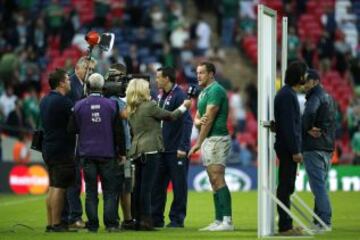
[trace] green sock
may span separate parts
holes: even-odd
[[[219,221],[222,221],[223,216],[222,216],[221,212],[221,208],[219,199],[218,192],[215,192],[213,195],[214,204],[215,208],[215,219]]]
[[[232,215],[231,198],[230,192],[227,186],[225,185],[224,187],[220,188],[217,192],[221,209],[222,210],[221,213],[222,216],[226,216],[231,217]]]

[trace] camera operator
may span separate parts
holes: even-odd
[[[187,157],[187,153],[190,149],[190,140],[193,122],[188,110],[183,115],[183,116],[175,121],[167,121],[161,123],[164,142],[165,151],[160,154],[159,168],[154,185],[152,196],[152,216],[155,227],[164,227],[164,214],[167,196],[167,187],[171,179],[173,189],[173,200],[169,214],[170,222],[166,227],[184,227],[184,220],[186,215],[187,195],[187,175],[189,162]],[[176,73],[174,68],[166,67],[157,69],[156,80],[158,87],[162,92],[158,97],[158,106],[166,110],[172,111],[179,107],[186,98],[185,92],[175,83],[176,77]]]
[[[66,199],[63,210],[62,215],[62,222],[69,225],[70,228],[84,228],[85,224],[82,219],[83,210],[80,197],[81,191],[81,180],[80,165],[79,161],[75,155],[76,160],[75,162],[76,172],[75,174],[76,178],[74,184],[67,188],[66,195]],[[75,72],[70,77],[71,90],[67,95],[71,100],[74,105],[78,101],[84,96],[84,85],[86,76],[93,72],[96,65],[96,60],[93,58],[90,59],[86,56],[82,56],[77,62],[75,68]],[[78,152],[76,149],[76,156]]]
[[[107,231],[111,232],[115,231],[119,231],[116,209],[117,202],[116,179],[116,167],[117,163],[116,158],[121,162],[126,154],[124,138],[124,132],[122,124],[118,121],[120,120],[116,102],[102,96],[102,91],[104,84],[104,79],[99,73],[94,73],[89,78],[90,95],[76,103],[74,109],[74,118],[69,127],[79,134],[78,143],[78,148],[79,156],[83,165],[84,175],[86,187],[86,214],[88,218],[87,227],[90,232],[97,232],[99,225],[98,215],[97,211],[98,205],[97,176],[99,175],[103,191],[104,205],[104,223]]]
[[[135,176],[134,199],[134,216],[136,220],[136,229],[148,231],[154,230],[151,214],[151,194],[157,171],[161,152],[165,151],[161,128],[161,121],[166,120],[174,120],[178,118],[190,108],[191,104],[191,100],[185,100],[181,106],[172,112],[162,109],[153,100],[151,102],[149,81],[142,79],[132,79],[127,87],[126,94],[128,118],[133,135],[131,148],[129,154],[135,161]]]
[[[123,221],[121,225],[122,229],[134,229],[134,222],[132,218],[131,209],[131,195],[133,188],[133,178],[131,162],[127,157],[126,161],[120,163],[117,170],[118,192],[118,202],[121,206],[122,211],[123,215]],[[124,94],[125,88],[121,87],[122,85],[117,85],[120,87],[111,89],[105,87],[104,95],[113,99],[117,102],[122,120],[121,124],[123,124],[125,135],[126,148],[127,152],[130,150],[131,144],[131,139],[130,130],[128,122],[126,118],[126,101],[119,97]],[[117,64],[112,64],[108,72],[106,80],[106,84],[113,83],[117,83],[121,84],[121,80],[125,84],[126,80],[125,78],[127,73],[125,65],[119,63]]]

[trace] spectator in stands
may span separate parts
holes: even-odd
[[[151,101],[149,85],[149,82],[143,79],[132,79],[129,84],[126,91],[127,108],[129,121],[133,135],[131,148],[129,154],[134,159],[135,165],[135,175],[134,202],[134,216],[136,220],[136,229],[148,231],[154,230],[151,214],[151,196],[154,182],[157,175],[160,153],[165,151],[161,129],[161,121],[168,120],[174,120],[180,117],[185,111],[191,107],[191,100],[185,100],[181,106],[172,112],[167,111],[159,107],[155,102]]]
[[[294,3],[294,2],[289,1],[285,0],[283,2],[283,12],[284,16],[287,16],[288,20],[288,25],[291,26],[296,26],[297,24],[297,19],[299,15],[296,8],[297,7]]]
[[[209,24],[205,21],[201,15],[199,15],[197,24],[196,29],[196,36],[197,38],[195,55],[200,56],[204,56],[206,52],[210,47],[210,40],[211,34],[212,32]]]
[[[290,210],[290,195],[294,192],[297,167],[297,165],[303,161],[303,157],[301,153],[302,144],[301,117],[299,103],[297,97],[297,93],[305,82],[306,65],[302,62],[297,61],[290,64],[285,73],[285,85],[276,94],[274,102],[274,114],[276,127],[275,128],[276,138],[274,146],[279,162],[279,167],[277,193],[277,198]],[[303,233],[294,227],[293,229],[292,219],[283,209],[282,207],[278,206],[278,212],[279,216],[278,229],[280,235],[300,235]]]
[[[226,55],[224,49],[218,46],[215,46],[209,49],[208,50],[205,55],[208,59],[210,61],[214,64],[217,70],[217,74],[218,74],[222,75],[225,64]]]
[[[45,53],[47,45],[46,36],[46,32],[45,25],[43,17],[39,17],[35,19],[30,27],[30,29],[28,32],[28,36],[27,43],[28,45],[33,47],[38,56],[43,56]]]
[[[308,38],[307,37],[304,43],[303,42],[302,51],[301,49],[303,59],[309,67],[312,67],[316,49],[315,50],[315,45],[312,39]]]
[[[64,96],[70,91],[71,86],[68,76],[65,71],[61,69],[57,69],[49,75],[49,84],[52,91],[46,96],[42,100],[40,104],[40,115],[44,133],[42,152],[44,161],[48,168],[50,181],[48,195],[46,202],[47,206],[47,217],[48,225],[45,230],[48,232],[59,232],[68,231],[67,225],[61,222],[61,212],[63,208],[66,188],[73,184],[75,180],[75,169],[74,156],[75,138],[71,134],[67,133],[67,127],[70,117],[73,105],[69,98]]]
[[[310,69],[307,72],[306,82],[304,86],[306,93],[306,99],[307,99],[304,113],[302,117],[303,135],[303,155],[305,168],[309,181],[311,190],[315,197],[314,211],[327,226],[331,228],[331,217],[332,215],[330,202],[327,190],[327,184],[328,172],[330,169],[332,156],[335,145],[335,136],[336,124],[335,122],[336,108],[335,104],[332,98],[322,87],[320,83],[320,77],[316,70]],[[320,230],[325,228],[314,218],[314,222]]]
[[[188,28],[183,24],[185,23],[179,23],[178,25],[172,33],[171,32],[170,38],[170,42],[172,50],[172,52],[175,58],[176,62],[176,66],[180,65],[179,64],[180,59],[180,54],[182,50],[185,46],[186,41],[189,40],[189,33]]]
[[[244,132],[246,125],[246,113],[244,105],[244,102],[241,94],[241,90],[239,87],[235,87],[229,101],[230,107],[233,117],[233,125],[236,132]]]
[[[20,49],[18,49],[14,51],[11,50],[13,49],[7,49],[8,51],[1,56],[0,65],[0,75],[5,85],[8,84],[17,84],[19,81],[18,77],[19,73],[19,63]]]
[[[163,45],[162,49],[162,53],[160,57],[160,63],[161,61],[162,65],[167,66],[175,67],[175,57],[172,51],[171,52],[171,48],[169,44],[170,43],[164,42]]]
[[[351,56],[351,47],[345,40],[345,35],[341,32],[339,31],[336,38],[334,46],[335,46],[336,66],[336,70],[338,70],[341,74],[343,77],[346,72],[348,68],[348,64],[349,56]]]
[[[23,104],[24,117],[27,124],[29,126],[34,130],[34,129],[38,128],[39,124],[39,102],[38,95],[34,87],[30,87],[28,91],[26,96],[24,97]]]
[[[136,45],[134,44],[133,43],[130,47],[130,51],[128,55],[124,57],[124,61],[126,65],[126,67],[129,73],[139,73],[140,71],[140,62],[138,53],[138,49]]]
[[[14,92],[12,85],[5,85],[5,90],[1,96],[0,97],[0,107],[2,111],[2,116],[3,114],[5,121],[12,110],[13,111],[15,108],[17,98],[18,97],[14,95],[13,90]]]
[[[323,31],[323,32],[317,46],[319,59],[320,61],[320,68],[322,72],[326,72],[330,70],[331,66],[331,61],[334,55],[334,43],[333,39],[327,31]]]
[[[189,161],[187,154],[190,149],[190,139],[192,128],[192,119],[188,111],[175,121],[162,122],[162,134],[164,142],[164,152],[160,153],[158,172],[155,179],[154,187],[152,193],[152,216],[155,227],[164,227],[164,217],[167,195],[167,188],[171,180],[174,195],[169,214],[170,222],[166,227],[179,228],[184,227],[184,221],[186,216],[187,202],[187,176]],[[158,96],[158,106],[168,111],[173,111],[177,109],[186,98],[185,92],[175,83],[176,77],[175,69],[170,67],[158,68],[156,75],[157,87],[163,91]]]
[[[288,42],[288,62],[291,62],[299,58],[300,50],[300,42],[298,36],[296,35],[296,31],[294,27],[292,26],[289,27]]]
[[[201,148],[201,152],[203,160],[203,164],[206,168],[214,194],[213,194],[215,209],[215,221],[207,226],[199,230],[202,231],[234,231],[234,226],[232,220],[232,216],[231,195],[225,180],[225,172],[226,160],[229,154],[231,145],[231,141],[227,127],[228,111],[228,101],[226,91],[215,79],[216,68],[211,62],[202,62],[197,67],[196,71],[199,84],[203,89],[199,96],[198,107],[194,121],[195,126],[200,130],[199,136],[195,144],[190,150],[189,155],[190,156]]]
[[[104,28],[106,23],[106,19],[107,15],[111,9],[110,2],[109,0],[94,0],[94,7],[95,17],[92,25],[99,28]]]
[[[254,21],[256,20],[255,7],[256,4],[255,1],[251,0],[240,0],[239,3],[239,17],[242,19],[247,17]]]
[[[184,19],[182,9],[180,4],[176,1],[172,1],[168,3],[167,8],[168,6],[167,23],[168,27],[171,32],[175,30],[175,29],[179,24],[184,23]]]
[[[153,29],[152,39],[153,41],[153,48],[156,49],[161,49],[162,44],[166,41],[166,28],[165,17],[161,8],[159,4],[154,4],[151,9],[149,16],[151,20],[151,25]]]
[[[8,129],[9,130],[5,131],[10,136],[18,139],[21,140],[24,138],[26,132],[30,130],[29,125],[26,123],[23,111],[22,105],[22,101],[18,98],[15,102],[15,106],[14,110],[11,111],[8,116],[5,123]]]
[[[337,27],[337,25],[335,17],[335,12],[333,7],[328,6],[325,10],[321,16],[321,22],[325,29],[323,30],[327,32],[328,32],[331,38],[333,38],[334,35]]]
[[[16,18],[16,32],[18,39],[18,43],[19,43],[17,47],[23,48],[26,46],[27,36],[29,29],[27,21],[23,18],[25,17],[19,14]]]
[[[50,36],[58,36],[59,33],[63,23],[64,10],[60,3],[59,4],[59,0],[51,0],[51,3],[46,7],[45,12],[48,34]]]
[[[249,148],[247,143],[239,143],[238,139],[236,138],[236,134],[232,134],[231,139],[231,148],[229,156],[227,160],[227,163],[234,163],[239,164],[243,167],[247,167],[251,165],[253,159],[253,155]]]
[[[353,164],[356,165],[360,165],[360,123],[358,123],[357,126],[357,130],[353,135],[352,139],[351,140],[351,146],[355,156],[354,155]]]
[[[75,34],[75,28],[72,19],[72,12],[68,10],[64,13],[64,17],[62,25],[60,31],[60,51],[62,51],[64,50],[70,46],[72,42],[72,40]]]
[[[222,0],[221,3],[220,7],[222,11],[221,16],[222,16],[221,20],[222,22],[221,43],[223,47],[230,47],[233,45],[236,20],[238,16],[238,0]]]
[[[257,117],[257,87],[255,83],[248,83],[245,88],[246,102],[246,108],[248,108],[252,113],[255,117],[256,119]]]
[[[346,118],[347,120],[347,127],[349,131],[350,138],[352,138],[354,134],[357,130],[358,128],[358,124],[360,121],[360,99],[358,98],[354,98],[348,107],[347,111],[346,115],[347,114]]]

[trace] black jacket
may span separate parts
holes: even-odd
[[[73,158],[75,146],[75,135],[71,134],[66,131],[70,116],[71,116],[73,104],[69,98],[55,91],[51,91],[48,95],[43,98],[40,103],[40,115],[41,121],[43,128],[44,134],[44,138],[42,144],[42,153],[44,160],[47,164],[65,164],[74,163]]]
[[[306,96],[307,101],[306,101],[304,113],[302,118],[303,126],[303,151],[314,151],[316,150],[333,152],[334,148],[335,137],[336,123],[335,125],[336,108],[335,104],[331,96],[319,85],[317,85],[308,92]],[[320,138],[315,138],[306,132],[315,127],[320,128],[322,133]]]
[[[299,104],[296,92],[288,85],[283,86],[275,96],[274,107],[274,114],[276,125],[276,133],[275,150],[278,152],[283,152],[288,153],[292,155],[294,154],[301,153],[302,140],[301,125],[301,117]]]

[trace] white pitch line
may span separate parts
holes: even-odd
[[[23,199],[21,200],[11,201],[0,203],[0,207],[8,206],[13,205],[23,204],[29,202],[36,201],[42,199],[43,199],[47,196],[40,196],[42,197],[38,197]]]

